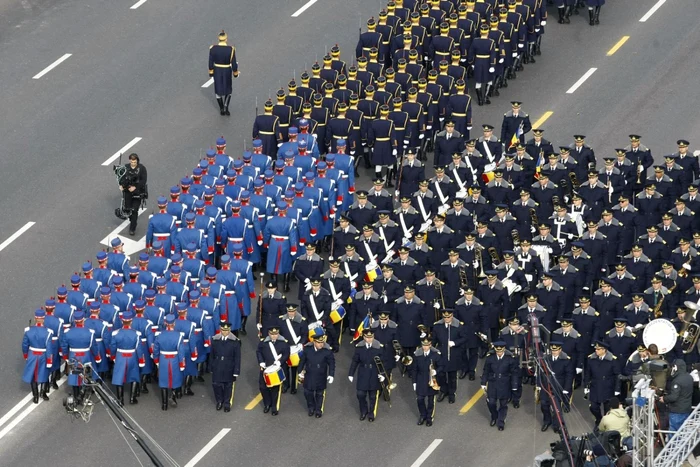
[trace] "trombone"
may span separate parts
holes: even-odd
[[[403,367],[401,373],[402,377],[405,374],[407,367],[411,365],[413,361],[413,357],[405,353],[403,348],[397,340],[392,340],[392,344],[394,351],[394,355],[398,355],[400,358],[400,362]]]
[[[373,358],[379,375],[383,376],[384,380],[379,382],[382,388],[382,393],[384,400],[388,402],[390,408],[391,406],[390,383],[389,378],[382,361],[378,355]]]
[[[492,264],[494,267],[498,265],[501,261],[498,253],[495,247],[489,247],[488,250],[487,250],[491,258],[492,262]]]
[[[482,279],[486,277],[484,270],[483,258],[482,253],[483,248],[477,248],[479,247],[475,248],[475,257],[479,263],[479,267],[480,269],[477,277],[478,279]]]

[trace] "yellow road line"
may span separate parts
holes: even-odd
[[[553,111],[546,111],[532,126],[532,128],[536,129],[541,127],[546,121],[549,118],[553,115]]]
[[[246,405],[245,410],[251,410],[255,408],[261,401],[262,399],[262,395],[258,394],[251,402]]]
[[[630,37],[631,36],[624,36],[607,52],[606,56],[611,56],[619,50],[627,41]]]
[[[468,412],[479,400],[484,394],[484,391],[480,388],[477,393],[473,395],[469,401],[460,409],[460,415],[462,415]]]

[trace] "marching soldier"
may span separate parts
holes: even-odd
[[[521,107],[522,103],[518,101],[511,101],[512,110],[504,114],[501,130],[501,141],[506,145],[506,149],[510,150],[516,146],[518,142],[521,144],[525,144],[525,136],[532,128],[528,114],[521,111]],[[518,141],[513,144],[513,136],[517,136]]]
[[[264,114],[256,116],[251,137],[262,140],[263,146],[262,154],[273,154],[274,149],[278,144],[283,142],[283,136],[279,124],[279,117],[273,115],[273,111],[274,105],[269,98],[264,104]]]
[[[508,402],[516,390],[520,376],[519,365],[512,353],[506,350],[506,343],[500,340],[493,343],[493,349],[486,358],[481,379],[481,386],[487,396],[487,403],[491,416],[490,426],[498,425],[498,431],[504,431],[508,408]]]
[[[212,374],[212,384],[216,401],[216,411],[223,409],[225,413],[230,411],[233,400],[234,385],[240,372],[241,346],[241,342],[235,335],[231,334],[231,324],[228,322],[222,322],[220,326],[221,333],[215,336],[212,341],[212,345],[210,355],[210,366]]]
[[[565,413],[569,411],[569,400],[571,396],[574,372],[573,361],[568,354],[562,351],[563,343],[559,341],[551,341],[550,346],[551,354],[545,356],[545,365],[551,369],[551,378],[543,380],[539,371],[537,384],[540,392],[541,409],[543,417],[542,432],[547,431],[550,425],[554,425],[553,429],[555,433],[559,433],[560,429],[559,417],[557,415],[558,409],[555,410],[555,416],[552,417],[552,406],[561,407],[563,403]]]
[[[295,304],[286,304],[286,313],[278,317],[278,326],[280,329],[280,334],[289,342],[290,348],[290,356],[284,369],[286,378],[283,384],[282,392],[285,393],[291,387],[291,394],[296,394],[299,380],[298,375],[300,360],[303,353],[303,343],[308,332],[308,326],[306,320],[298,311],[298,306]]]
[[[164,319],[165,329],[156,333],[153,348],[153,358],[154,362],[158,368],[159,385],[161,389],[161,396],[162,410],[167,411],[169,398],[172,402],[173,406],[177,406],[176,390],[180,388],[183,384],[184,379],[183,377],[186,364],[185,359],[190,357],[187,342],[182,333],[175,330],[175,316],[169,313]]]
[[[324,333],[327,334],[331,342],[337,342],[338,340],[333,324],[330,318],[330,314],[333,301],[329,291],[321,287],[321,282],[320,278],[314,278],[310,280],[311,285],[311,289],[305,293],[301,305],[301,310],[302,314],[307,320],[312,328],[323,328]]]
[[[490,337],[493,341],[497,337],[502,323],[505,318],[506,309],[508,304],[508,295],[502,283],[497,279],[498,271],[492,270],[485,271],[487,277],[479,283],[477,290],[477,295],[488,314],[486,327],[490,330]]]
[[[417,425],[422,425],[425,423],[428,427],[432,426],[435,413],[435,396],[441,388],[437,382],[437,375],[443,371],[442,363],[442,359],[439,351],[432,345],[430,337],[426,337],[421,340],[421,346],[415,350],[412,365],[412,373],[413,387],[416,394],[417,403],[420,416]]]
[[[227,44],[227,34],[222,30],[218,37],[218,44],[210,46],[209,55],[209,74],[214,80],[215,93],[220,110],[220,115],[230,116],[229,108],[228,110],[232,92],[232,76],[236,79],[239,75],[238,66],[235,53],[235,47]]]
[[[272,281],[268,281],[265,286],[267,290],[259,299],[262,303],[257,305],[256,319],[258,331],[265,335],[269,327],[276,325],[279,317],[285,312],[286,302],[286,297],[277,290],[277,284]]]
[[[442,357],[442,372],[438,373],[438,378],[441,389],[437,399],[440,403],[447,395],[449,404],[455,403],[455,394],[457,387],[457,371],[462,369],[463,363],[462,364],[463,345],[466,341],[466,329],[463,323],[454,318],[454,310],[450,309],[442,309],[442,319],[433,324],[433,340],[435,345]]]
[[[400,355],[395,353],[394,345],[393,344],[396,340],[397,328],[397,324],[389,319],[391,314],[387,311],[380,311],[378,314],[378,319],[372,321],[371,328],[375,335],[375,339],[382,344],[384,351],[383,361],[385,373],[389,381],[389,389],[393,389],[397,386],[393,381],[392,372],[400,358]]]
[[[455,303],[455,317],[462,322],[465,330],[464,356],[462,356],[463,366],[459,373],[458,378],[463,379],[468,374],[470,382],[475,380],[475,372],[479,354],[479,347],[488,341],[487,313],[484,309],[480,300],[474,296],[474,288],[468,286],[464,291],[464,295]]]
[[[373,422],[376,416],[380,390],[385,377],[379,373],[375,359],[376,356],[381,360],[384,355],[383,345],[374,339],[374,333],[372,329],[364,329],[362,332],[363,342],[357,343],[349,370],[348,379],[352,384],[357,371],[357,379],[356,388],[360,411],[360,421],[364,421],[367,417],[370,422]]]
[[[590,354],[587,359],[587,366],[584,378],[584,395],[589,396],[589,409],[595,418],[595,425],[597,426],[602,418],[601,405],[603,405],[604,413],[607,413],[607,404],[612,397],[620,394],[620,387],[619,372],[615,363],[616,357],[608,351],[608,344],[599,341],[595,343],[595,349],[594,353]]]
[[[130,404],[138,404],[136,397],[140,380],[139,367],[145,366],[145,356],[143,352],[143,348],[140,344],[140,332],[131,328],[132,321],[134,316],[133,312],[129,311],[124,311],[121,316],[122,324],[122,328],[112,331],[112,335],[110,339],[110,352],[114,365],[112,371],[112,384],[116,387],[117,396],[120,406],[124,406],[124,390],[123,385],[130,382]]]
[[[23,374],[23,381],[30,384],[32,391],[33,403],[38,404],[40,396],[42,400],[48,401],[49,383],[49,376],[53,368],[54,344],[53,337],[54,331],[44,326],[46,311],[39,309],[34,313],[35,325],[25,328],[22,344],[22,351],[26,362]],[[57,367],[61,363],[56,361]],[[38,385],[41,384],[41,392]]]
[[[64,329],[60,342],[61,352],[64,361],[68,362],[71,358],[75,360],[80,364],[91,363],[101,363],[101,357],[99,354],[94,336],[94,330],[84,327],[85,314],[81,311],[76,311],[73,315],[73,324],[70,328]],[[80,375],[69,372],[68,379],[68,384],[72,387],[73,395],[76,400],[82,400],[81,388],[83,385],[83,380]]]
[[[301,356],[299,364],[299,379],[303,382],[305,399],[306,398],[309,417],[314,416],[321,419],[324,410],[327,384],[332,384],[334,379],[335,369],[335,359],[331,348],[326,342],[327,335],[323,335],[315,338],[304,346],[304,350]]]
[[[259,382],[259,387],[263,400],[264,407],[263,412],[266,413],[271,412],[273,416],[278,415],[281,401],[282,386],[282,382],[277,386],[267,384],[264,377],[266,370],[272,374],[276,371],[283,370],[289,356],[289,345],[286,339],[280,336],[280,327],[274,326],[268,329],[268,336],[258,344],[256,355],[260,367]]]

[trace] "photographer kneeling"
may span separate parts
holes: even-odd
[[[120,189],[123,193],[124,201],[124,209],[128,216],[130,221],[129,234],[134,235],[137,224],[138,212],[141,205],[142,198],[146,197],[147,175],[147,171],[145,166],[141,165],[139,157],[135,152],[129,155],[129,165],[126,166],[126,171],[121,179]]]
[[[592,451],[585,451],[586,455],[586,461],[583,465],[583,467],[611,467],[614,465],[612,461],[605,451],[605,449],[599,444],[594,446]]]

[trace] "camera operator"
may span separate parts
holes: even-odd
[[[685,360],[680,359],[676,359],[671,370],[671,376],[667,384],[665,395],[660,398],[660,401],[668,404],[669,414],[669,431],[676,432],[680,427],[692,411],[692,402],[694,381],[691,375],[687,372]]]
[[[129,155],[129,164],[126,168],[126,171],[122,177],[120,183],[120,189],[123,193],[124,199],[124,210],[128,212],[130,223],[129,234],[133,236],[137,225],[138,211],[143,197],[146,196],[147,172],[145,166],[141,165],[139,157],[135,152]]]
[[[585,451],[586,455],[586,461],[582,467],[611,467],[614,465],[610,457],[606,454],[605,450],[602,445],[596,444],[591,451]]]

